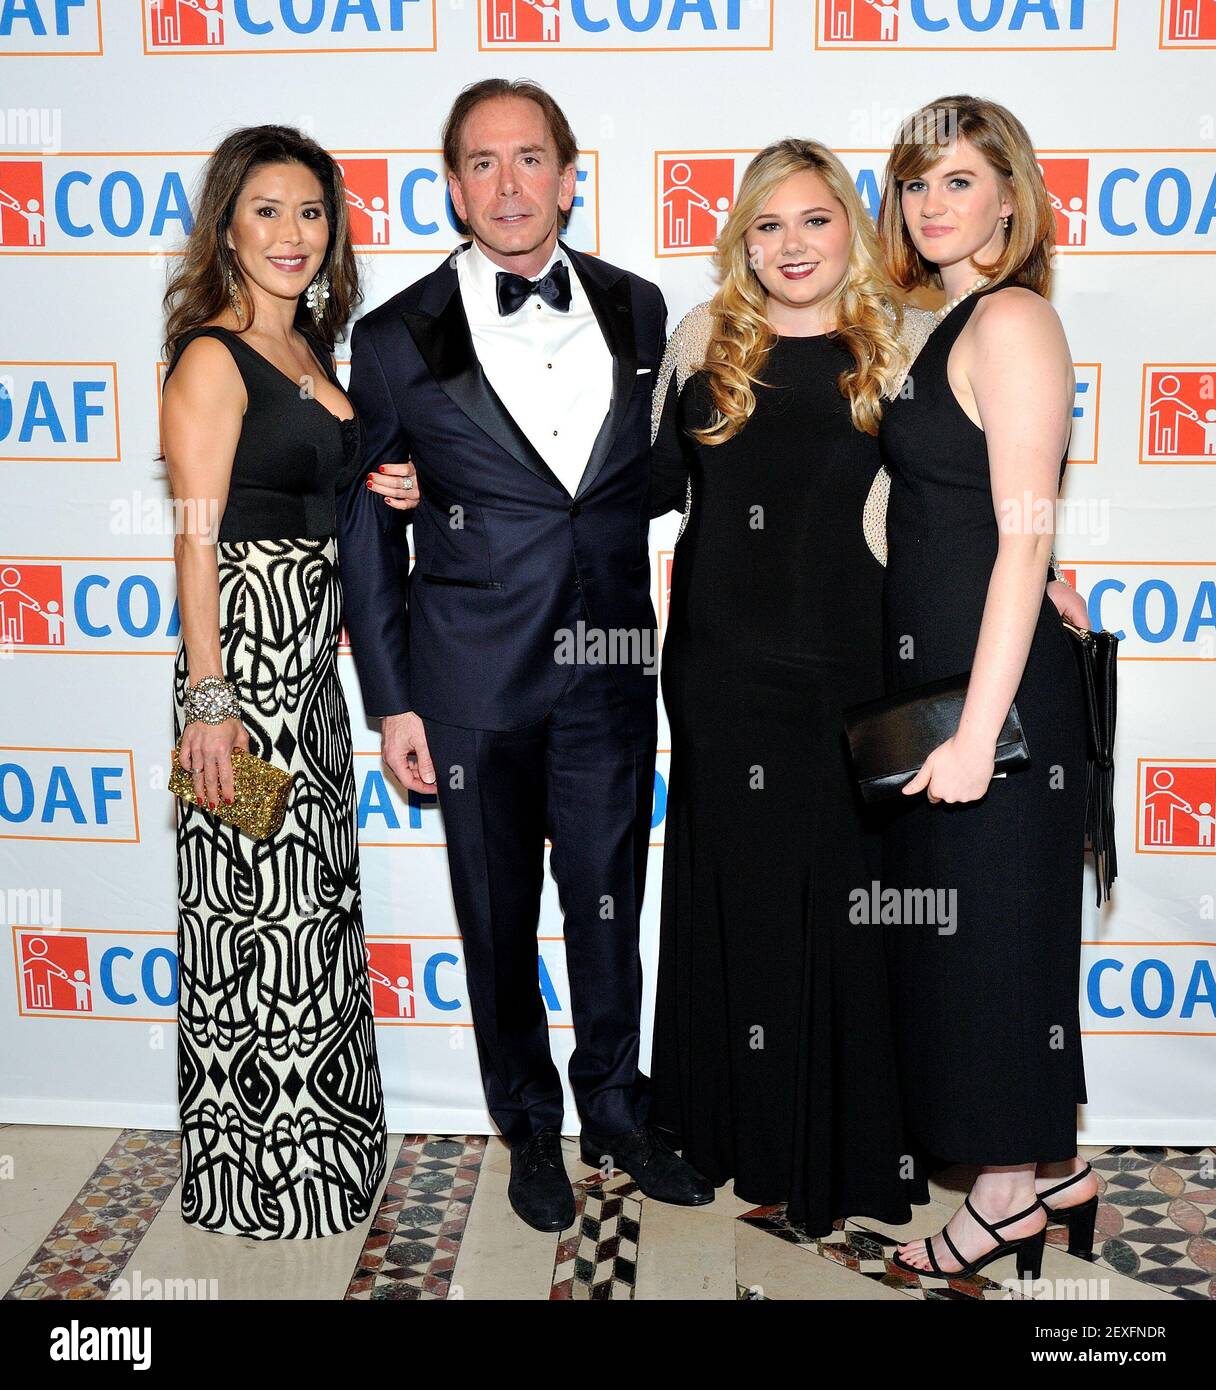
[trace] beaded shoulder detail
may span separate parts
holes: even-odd
[[[660,367],[652,398],[651,443],[656,438],[669,386],[674,375],[677,392],[681,391],[689,378],[703,365],[712,332],[713,317],[707,301],[692,307],[679,322],[668,341]],[[686,485],[685,507],[676,540],[683,534],[691,511],[692,487],[690,477]]]
[[[668,386],[674,374],[677,381],[677,391],[682,390],[688,378],[703,365],[712,330],[712,316],[708,300],[689,310],[679,322],[669,339],[659,369],[652,400],[651,443],[656,438],[665,402]]]

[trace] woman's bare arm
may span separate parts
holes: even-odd
[[[215,338],[197,337],[184,349],[163,391],[161,421],[166,463],[178,523],[175,528],[174,553],[181,624],[191,687],[210,674],[225,679],[220,650],[218,566],[216,548],[219,527],[227,502],[233,463],[247,399],[242,379],[229,350]],[[221,797],[232,800],[231,748],[248,746],[248,737],[238,720],[231,719],[218,726],[190,723],[183,734],[181,752],[182,764],[193,769],[196,797],[214,807]]]

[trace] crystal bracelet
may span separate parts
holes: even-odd
[[[186,692],[183,708],[186,723],[198,721],[217,726],[231,717],[239,718],[240,708],[235,687],[231,682],[216,676],[206,676]]]

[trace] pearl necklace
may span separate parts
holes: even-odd
[[[968,289],[943,306],[935,312],[935,319],[939,324],[958,304],[990,282],[991,277],[983,275]]]

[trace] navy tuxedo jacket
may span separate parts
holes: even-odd
[[[666,306],[657,285],[562,244],[593,306],[613,361],[612,401],[573,499],[494,393],[477,359],[458,286],[455,257],[362,318],[353,330],[350,397],[366,428],[368,469],[413,458],[422,500],[411,512],[398,512],[367,488],[363,474],[339,499],[337,541],[346,620],[367,714],[382,716],[412,710],[424,717],[468,728],[503,731],[535,723],[553,707],[575,670],[555,659],[559,631],[578,626],[628,630],[653,643],[648,549],[651,395],[665,341]],[[622,694],[638,702],[656,699],[656,678],[637,660],[608,667]],[[406,527],[413,522],[415,565],[410,574]]]

